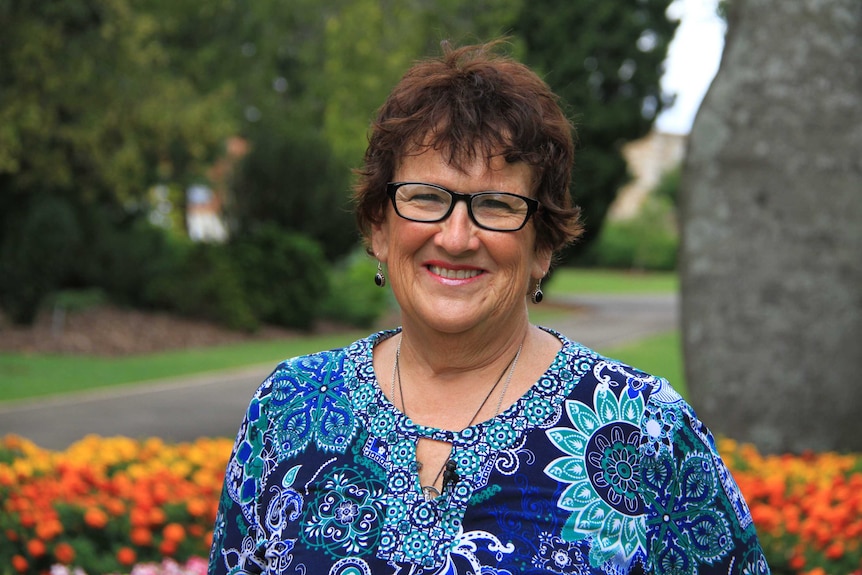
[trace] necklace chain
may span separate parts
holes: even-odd
[[[504,397],[508,389],[521,353],[526,337],[526,333],[514,357],[502,371],[465,427],[469,427],[474,424],[476,419],[503,378],[509,372],[499,396],[493,417],[499,415]],[[407,416],[401,379],[400,368],[400,358],[401,346],[403,339],[403,334],[398,343],[396,350],[390,389],[390,395],[394,402],[396,381],[398,386],[402,413]],[[452,459],[447,458],[441,467],[430,485],[422,486],[422,491],[427,501],[441,495],[435,485]],[[417,461],[419,471],[422,467],[421,462]]]

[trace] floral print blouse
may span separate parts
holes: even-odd
[[[383,395],[372,366],[373,345],[398,331],[379,332],[343,348],[291,359],[280,364],[252,397],[227,467],[210,559],[210,573],[399,574],[578,574],[668,573],[692,575],[769,572],[747,505],[717,452],[711,434],[668,382],[602,356],[549,329],[563,344],[551,366],[517,402],[494,418],[455,433],[414,424]],[[418,481],[415,448],[420,436],[452,443],[456,475],[437,498],[425,500]]]

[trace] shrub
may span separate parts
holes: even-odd
[[[173,273],[183,265],[184,254],[180,245],[162,229],[154,226],[141,214],[131,214],[104,207],[94,207],[85,214],[85,226],[88,231],[87,246],[78,256],[75,281],[78,285],[100,287],[114,302],[132,306],[147,306],[153,303],[148,299],[147,286],[151,280],[165,273]]]
[[[605,224],[597,241],[589,248],[580,264],[611,268],[667,271],[675,269],[678,246],[678,234],[676,230],[674,211],[666,198],[650,197],[639,212],[634,218],[609,222]]]
[[[302,235],[285,231],[276,224],[264,222],[231,241],[230,250],[251,310],[261,321],[281,326],[304,329],[310,328],[320,312],[322,304],[329,292],[329,268],[320,245],[314,240]]]
[[[0,306],[14,323],[29,324],[33,322],[45,297],[59,287],[69,274],[74,260],[73,255],[82,238],[80,225],[72,205],[61,197],[41,196],[32,201],[29,209],[23,212],[23,217],[19,222],[9,215],[5,220],[6,232],[0,240]]]
[[[176,260],[166,263],[166,269],[160,270],[147,283],[145,298],[146,303],[158,308],[172,310],[184,315],[215,321],[233,329],[252,330],[258,327],[259,321],[248,301],[240,275],[226,247],[220,244],[193,243],[177,241]]]
[[[354,217],[350,204],[350,169],[333,154],[330,145],[319,131],[302,126],[306,124],[275,110],[270,110],[267,115],[272,120],[249,125],[250,153],[240,162],[231,186],[235,190],[233,212],[236,217],[237,232],[242,236],[264,222],[313,238],[321,247],[330,263],[342,257],[356,245],[357,237]]]
[[[368,257],[364,250],[358,250],[336,265],[332,272],[331,291],[323,306],[322,315],[326,318],[362,328],[369,328],[379,318],[389,305],[391,292],[387,289],[380,289],[373,281],[376,270],[376,263]]]

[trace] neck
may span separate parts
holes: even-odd
[[[411,406],[411,414],[407,411],[401,364],[404,340],[403,334],[397,343],[389,397],[394,401],[396,397],[400,397],[401,411],[416,422],[427,426],[458,431],[477,423],[494,417],[501,412],[502,405],[515,371],[527,337],[526,332],[520,339],[514,356],[508,359],[501,372],[494,378],[493,385],[486,386],[482,380],[488,376],[489,371],[500,367],[499,362],[495,361],[485,366],[458,372],[449,369],[445,375],[423,374],[417,368],[411,371],[416,380],[409,386],[411,398],[422,398]],[[467,408],[479,399],[483,400],[471,410]],[[492,394],[496,399],[490,402]]]
[[[524,317],[501,328],[483,330],[479,329],[461,333],[443,333],[430,329],[425,324],[411,324],[405,317],[402,329],[401,355],[403,360],[425,380],[436,385],[456,384],[465,376],[469,376],[488,371],[495,372],[510,361],[520,345],[528,339],[531,328],[525,312]]]
[[[515,386],[510,390],[501,382],[497,395],[481,404],[523,344],[522,356],[526,357],[530,352],[531,338],[531,326],[525,320],[520,328],[500,329],[485,339],[447,334],[429,338],[424,330],[413,331],[410,325],[405,325],[401,336],[394,342],[389,353],[394,361],[396,346],[400,347],[399,370],[404,389],[392,390],[391,399],[417,423],[431,427],[459,431],[469,425],[467,421],[480,422],[495,416],[500,407],[506,408],[505,392],[520,394]],[[518,380],[518,365],[514,370],[514,380]],[[399,375],[392,371],[393,382]],[[508,378],[508,371],[501,379]]]

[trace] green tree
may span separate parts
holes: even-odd
[[[450,41],[457,45],[484,41],[504,34],[522,6],[522,0],[477,0],[470,2],[463,0],[414,0],[402,3],[383,2],[379,0],[350,0],[338,11],[328,15],[325,24],[323,75],[316,76],[319,99],[324,102],[323,115],[324,131],[336,154],[350,165],[359,165],[367,143],[367,129],[378,107],[382,105],[390,90],[416,59],[439,55],[441,41]]]
[[[267,122],[261,122],[246,129],[252,144],[250,153],[243,160],[232,183],[233,195],[232,214],[235,219],[233,238],[240,239],[252,232],[262,223],[275,224],[283,229],[316,240],[322,247],[327,260],[334,261],[351,250],[359,240],[349,199],[350,189],[350,168],[333,154],[329,145],[320,132],[311,127],[278,118]]]
[[[84,214],[97,206],[110,214],[108,221],[124,221],[145,202],[147,190],[158,181],[186,183],[200,177],[206,164],[218,153],[224,137],[234,130],[231,120],[224,112],[230,89],[216,88],[202,91],[189,76],[176,73],[171,64],[172,55],[161,42],[163,20],[130,0],[48,0],[41,2],[6,0],[0,2],[0,221],[0,268],[20,270],[39,267],[38,259],[22,257],[31,239],[22,234],[20,222],[42,222],[42,214],[58,211],[51,206],[63,205],[64,229],[74,230],[82,248],[73,255],[80,265],[91,253],[86,247],[98,241],[95,230],[84,227]],[[8,298],[2,298],[7,312],[23,322],[32,318],[43,293],[64,285],[68,273],[41,274],[41,293],[28,298],[25,309],[11,309]],[[0,283],[0,291],[16,289],[9,277]]]
[[[671,0],[610,1],[606,0],[537,0],[525,4],[513,30],[523,42],[526,62],[539,70],[564,103],[577,128],[579,144],[575,162],[572,191],[576,203],[582,207],[586,231],[583,239],[567,256],[574,257],[598,236],[608,209],[618,190],[629,178],[625,161],[621,153],[621,146],[648,133],[657,115],[668,102],[660,89],[660,80],[668,47],[678,22],[667,20],[666,11]]]

